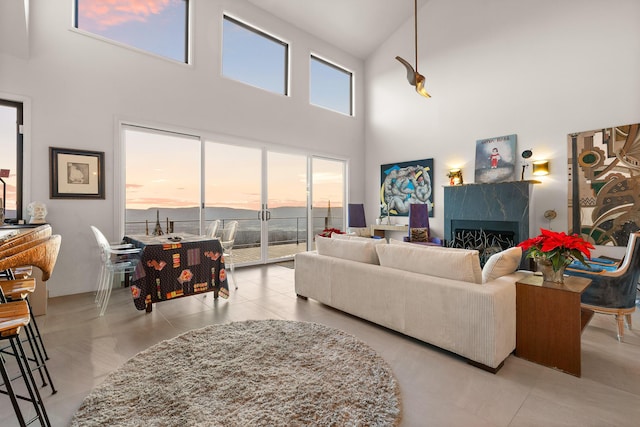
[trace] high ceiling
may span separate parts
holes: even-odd
[[[414,2],[410,0],[248,0],[253,4],[311,34],[332,44],[361,59],[365,59],[399,27],[413,16]],[[418,9],[423,6],[428,0],[418,0]]]

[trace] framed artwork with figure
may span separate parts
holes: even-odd
[[[418,160],[381,165],[381,175],[380,198],[381,216],[408,216],[410,204],[427,204],[429,209],[429,216],[433,218],[433,159]]]
[[[104,180],[104,152],[91,151],[50,147],[50,198],[55,199],[105,199]]]
[[[508,135],[479,140],[476,143],[475,172],[475,183],[496,183],[517,180],[516,167],[516,134]]]

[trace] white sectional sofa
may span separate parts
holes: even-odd
[[[299,297],[309,298],[460,355],[479,367],[496,372],[516,346],[516,309],[515,282],[528,273],[516,271],[522,255],[520,248],[511,248],[493,256],[481,270],[477,251],[425,246],[402,242],[357,238],[325,238],[317,236],[316,241],[317,252],[298,253],[295,258],[295,291]]]

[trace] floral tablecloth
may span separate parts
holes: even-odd
[[[200,293],[213,291],[216,297],[228,298],[229,293],[222,247],[219,240],[207,237],[188,234],[184,233],[159,236],[137,235],[124,236],[124,241],[142,249],[139,262],[132,276],[130,287],[136,309],[151,311],[152,303]]]

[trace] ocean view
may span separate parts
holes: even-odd
[[[199,227],[199,208],[161,208],[153,207],[144,210],[136,209],[127,209],[125,213],[125,234],[144,234],[147,230],[151,235],[158,219],[165,234],[173,221],[173,233],[184,233],[201,234]],[[269,244],[279,244],[303,242],[307,240],[307,210],[303,207],[282,207],[270,209],[271,219],[267,222],[269,229]],[[260,242],[261,222],[259,218],[259,211],[242,209],[206,207],[205,211],[203,229],[202,234],[210,221],[218,219],[222,221],[221,228],[226,221],[237,220],[239,224],[234,247],[248,247],[259,246]],[[314,208],[313,235],[321,232],[326,226],[344,229],[343,216],[343,209],[339,207],[332,207],[329,218],[327,208]]]

